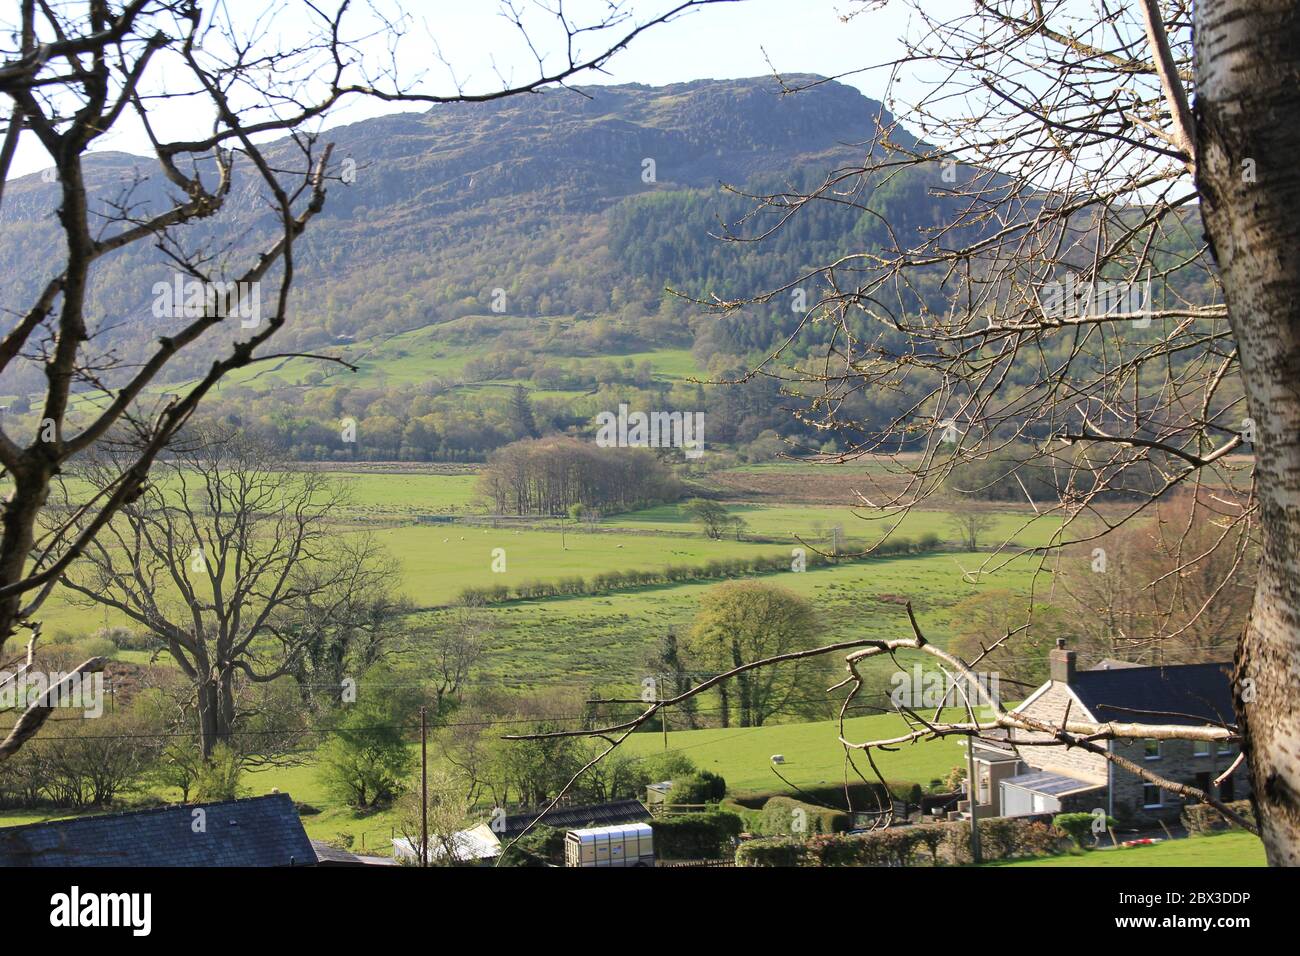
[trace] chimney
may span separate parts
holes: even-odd
[[[1052,681],[1068,684],[1072,683],[1076,672],[1076,655],[1074,651],[1065,649],[1065,638],[1057,638],[1056,646],[1049,654],[1050,677]]]

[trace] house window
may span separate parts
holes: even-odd
[[[1233,753],[1231,744],[1226,741],[1219,741],[1217,747],[1217,753],[1220,755],[1230,755]]]
[[[1143,799],[1144,807],[1149,809],[1163,806],[1162,799],[1163,795],[1160,787],[1154,784],[1146,783],[1143,787]]]
[[[1193,755],[1199,757],[1209,757],[1211,750],[1211,745],[1209,741],[1196,740],[1194,743]]]
[[[1144,759],[1149,760],[1161,759],[1161,741],[1154,739],[1146,739],[1144,747]]]

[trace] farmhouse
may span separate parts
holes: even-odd
[[[1102,810],[1122,823],[1150,825],[1179,818],[1184,800],[1101,757],[1075,748],[1026,745],[1046,734],[1011,730],[998,739],[974,742],[973,757],[977,782],[977,809],[980,817]],[[1217,663],[1147,666],[1105,660],[1092,669],[1078,669],[1075,653],[1060,642],[1050,654],[1050,679],[1030,694],[1014,711],[1053,725],[1066,719],[1089,721],[1143,721],[1192,726],[1212,722],[1234,722],[1229,665]],[[1118,740],[1100,742],[1115,754],[1147,767],[1167,779],[1206,790],[1214,789],[1213,781],[1235,761],[1238,748],[1224,744],[1181,740]],[[1225,802],[1249,796],[1249,776],[1244,762],[1216,788]]]

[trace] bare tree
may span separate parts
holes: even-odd
[[[992,513],[964,504],[951,514],[948,520],[950,525],[958,536],[958,540],[965,549],[973,552],[978,550],[981,540],[995,525],[995,517]]]
[[[331,520],[343,499],[343,488],[323,473],[287,471],[263,446],[242,434],[203,429],[194,436],[192,445],[161,462],[162,479],[148,484],[137,499],[122,506],[115,517],[89,545],[79,562],[62,575],[62,583],[87,603],[113,609],[164,640],[169,654],[193,685],[196,696],[198,731],[205,759],[219,742],[229,742],[239,720],[237,678],[262,684],[295,674],[307,652],[338,630],[350,631],[375,617],[375,609],[395,607],[387,592],[396,577],[394,564],[367,534],[344,534]],[[84,467],[85,487],[96,488],[119,468],[118,462],[90,458]],[[68,510],[77,511],[75,492],[68,491]]]
[[[454,609],[446,615],[436,628],[416,633],[412,639],[421,647],[421,658],[430,669],[428,674],[435,697],[437,713],[442,715],[453,700],[458,701],[486,650],[487,639],[494,627],[491,619],[467,609]]]
[[[27,362],[44,373],[45,393],[29,444],[0,430],[0,466],[12,486],[0,523],[0,646],[24,627],[36,630],[38,610],[58,581],[125,504],[138,498],[155,460],[227,372],[281,356],[267,348],[290,318],[296,242],[325,204],[327,183],[348,176],[319,135],[319,126],[341,102],[359,97],[428,104],[480,102],[539,90],[600,68],[642,32],[716,0],[682,0],[639,19],[621,1],[601,5],[590,19],[574,19],[560,6],[502,3],[499,10],[537,60],[531,75],[480,90],[464,89],[448,62],[452,92],[425,92],[397,71],[395,45],[411,24],[405,15],[385,16],[371,4],[362,12],[345,0],[330,5],[302,4],[309,26],[293,40],[277,35],[273,4],[258,12],[200,0],[20,0],[0,21],[0,94],[8,108],[0,141],[0,203],[20,141],[33,137],[50,157],[58,187],[62,248],[29,304],[17,309],[0,342],[0,373]],[[172,307],[151,348],[127,361],[104,344],[103,334],[123,317],[97,315],[92,303],[93,271],[137,243],[154,243],[181,282],[201,288],[196,310]],[[53,476],[125,422],[141,436],[136,452],[72,525],[36,541]],[[147,135],[164,189],[144,203],[137,181],[105,198],[87,178],[86,154],[107,134],[130,125]],[[257,249],[239,244],[246,230],[221,216],[239,183],[256,214],[271,210],[275,235]],[[204,373],[163,399],[150,395],[176,357],[201,352],[214,357]],[[35,704],[0,746],[1,761],[36,733],[50,709]],[[170,139],[160,105],[179,105],[206,133]],[[365,43],[378,37],[391,59],[368,57]],[[85,416],[73,414],[74,396],[94,396]]]

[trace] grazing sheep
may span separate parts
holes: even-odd
[[[770,759],[773,764],[782,764],[786,761],[782,754],[773,754]]]

